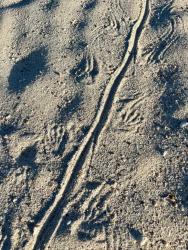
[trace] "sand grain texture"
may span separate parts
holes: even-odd
[[[142,0],[86,0],[82,1],[50,0],[3,0],[0,4],[0,30],[1,34],[0,47],[0,168],[0,249],[9,250],[86,249],[90,250],[149,249],[187,249],[188,245],[187,223],[188,208],[187,193],[188,189],[187,148],[188,111],[187,106],[187,88],[188,6],[185,0],[178,1]]]

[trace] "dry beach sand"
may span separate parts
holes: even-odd
[[[159,250],[188,249],[188,167],[187,163],[188,101],[188,72],[188,0],[183,0],[0,0],[0,7],[0,234],[0,250],[104,250]]]

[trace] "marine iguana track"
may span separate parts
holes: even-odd
[[[169,29],[165,35],[160,39],[161,41],[157,44],[155,44],[155,45],[152,52],[147,61],[148,61],[148,63],[158,62],[162,60],[164,57],[164,55],[169,48],[175,43],[179,36],[175,33],[175,31],[177,28],[178,24],[176,19],[175,18],[171,18],[170,22],[170,26]]]
[[[96,140],[102,132],[108,120],[116,93],[131,61],[133,57],[137,44],[145,23],[149,14],[149,0],[143,0],[140,15],[134,25],[132,31],[129,41],[127,50],[122,60],[122,62],[112,76],[104,92],[100,107],[95,119],[78,150],[69,163],[59,192],[56,197],[52,205],[36,228],[35,228],[33,236],[26,246],[25,250],[26,249],[30,250],[45,249],[45,245],[50,241],[52,235],[58,225],[59,220],[63,211],[67,196],[71,192],[71,188],[74,184],[75,180],[87,157],[87,153],[89,152],[93,139]]]

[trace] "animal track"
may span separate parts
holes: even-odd
[[[111,2],[113,3],[111,4],[115,3],[116,11],[121,14],[125,13],[124,12],[122,5],[121,0],[116,0]]]
[[[85,80],[89,77],[91,77],[93,83],[94,79],[98,73],[98,65],[96,60],[94,56],[87,53],[83,58],[78,65],[71,70],[70,73],[74,78],[76,81],[77,82],[82,82],[80,81]]]
[[[151,27],[157,30],[158,29],[162,26],[164,26],[168,23],[170,22],[171,17],[171,13],[173,9],[173,0],[169,0],[171,1],[167,1],[163,4],[159,6],[154,9],[154,13],[150,20]]]
[[[115,31],[119,31],[121,26],[120,27],[120,23],[116,17],[113,13],[112,11],[110,14],[109,20],[110,24],[110,25]]]
[[[64,174],[64,178],[59,191],[53,203],[39,224],[36,228],[34,232],[33,237],[28,243],[26,249],[34,250],[35,249],[44,249],[56,233],[62,221],[62,214],[64,214],[67,197],[71,192],[74,186],[78,181],[80,170],[82,170],[82,175],[86,171],[83,168],[84,163],[85,163],[93,141],[97,141],[107,124],[109,119],[115,97],[120,86],[125,73],[133,57],[134,53],[136,47],[142,31],[143,26],[149,14],[149,0],[143,0],[141,9],[140,14],[132,29],[132,32],[129,39],[128,44],[128,48],[124,56],[120,65],[117,69],[113,74],[103,94],[99,109],[95,118],[88,132],[82,142],[76,153],[72,158],[69,163]]]
[[[169,30],[166,32],[154,46],[153,45],[149,47],[143,55],[145,55],[149,54],[148,59],[147,58],[148,63],[158,62],[162,60],[163,60],[165,54],[168,49],[178,40],[179,36],[176,34],[175,33],[175,27],[177,24],[175,20],[176,19],[171,19]]]
[[[68,140],[68,135],[63,126],[54,124],[52,126],[48,126],[46,130],[46,133],[44,139],[44,148],[46,153],[50,153],[56,156],[58,155],[62,155],[63,152],[65,148],[65,146]]]
[[[143,121],[144,117],[143,117],[141,108],[146,99],[146,95],[140,97],[136,97],[136,96],[119,100],[120,106],[121,107],[116,110],[119,111],[118,119],[114,126],[113,126],[115,130],[120,130],[129,131],[130,129],[134,129]]]
[[[173,7],[172,5],[173,1],[170,1],[170,2],[161,6],[155,10],[153,18],[152,18],[150,23],[152,28],[156,29],[158,31],[161,27],[166,29],[167,31],[161,36],[157,42],[154,42],[146,47],[143,52],[143,56],[147,56],[147,62],[150,63],[155,63],[159,62],[164,59],[165,54],[170,47],[174,44],[176,43],[180,36],[180,34],[178,34],[178,29],[181,23],[181,29],[184,29],[184,27],[181,19],[179,15],[174,11],[173,12]]]
[[[76,220],[70,222],[68,228],[72,227],[74,232],[77,234],[79,239],[84,241],[85,240],[89,240],[96,237],[97,233],[103,230],[103,227],[106,227],[110,220],[109,215],[108,217],[106,203],[109,196],[111,194],[110,189],[111,189],[108,184],[102,183],[91,182],[86,184],[80,188],[84,188],[84,192],[80,195],[79,199],[72,199],[73,203],[71,211],[77,211]],[[78,214],[78,210],[75,208],[79,208],[79,217]],[[67,214],[70,214],[69,210]],[[66,223],[61,223],[64,224]]]
[[[112,238],[111,240],[113,245],[113,249],[117,250],[121,247],[122,243],[121,237],[121,233],[119,229],[118,225],[114,225],[112,231]]]
[[[81,185],[76,195],[72,197],[72,198],[67,204],[64,208],[64,211],[61,217],[55,230],[49,240],[46,248],[50,247],[55,237],[61,234],[76,234],[80,240],[95,238],[100,231],[106,226],[107,220],[109,223],[109,216],[105,217],[106,211],[107,200],[111,193],[111,186],[105,182],[101,183],[102,182],[86,182]]]

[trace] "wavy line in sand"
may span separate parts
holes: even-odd
[[[26,246],[26,249],[31,250],[44,249],[46,244],[50,241],[53,232],[56,228],[60,217],[60,213],[62,213],[64,203],[66,199],[68,193],[70,192],[72,183],[73,183],[76,175],[81,168],[87,156],[87,152],[88,152],[94,137],[95,141],[99,136],[103,130],[109,117],[109,114],[111,110],[116,93],[123,77],[126,72],[128,67],[130,63],[138,42],[140,36],[142,31],[143,26],[149,14],[149,0],[143,0],[142,4],[142,8],[138,19],[133,27],[131,35],[129,40],[128,47],[121,64],[114,73],[111,78],[105,90],[97,116],[90,129],[77,152],[70,162],[66,171],[64,179],[61,185],[60,190],[55,199],[53,205],[49,209],[41,221],[35,229],[33,236]],[[50,230],[53,224],[55,228],[51,233]]]

